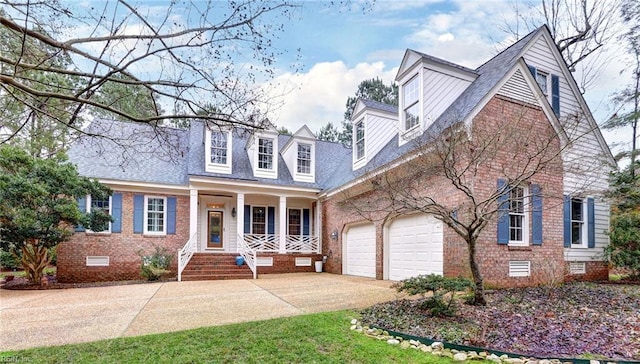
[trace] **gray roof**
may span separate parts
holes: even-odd
[[[187,130],[164,127],[152,127],[148,125],[101,119],[93,121],[85,132],[70,148],[68,153],[70,161],[77,165],[79,173],[87,177],[178,185],[183,185],[187,183],[187,166],[188,134]],[[90,135],[100,135],[108,137],[96,137]]]
[[[418,54],[424,59],[447,66],[466,72],[472,73],[476,73],[475,71],[471,69],[461,65],[457,64],[451,62],[437,57],[420,52],[419,51],[411,50],[412,51]]]
[[[373,100],[362,98],[360,98],[360,99],[366,107],[373,109],[382,111],[396,114],[398,111],[398,106],[384,103]]]
[[[204,123],[193,120],[189,129],[178,129],[107,120],[95,120],[87,132],[104,135],[110,135],[109,139],[84,136],[72,146],[69,155],[71,161],[77,164],[80,174],[90,177],[178,185],[188,184],[189,175],[258,182],[268,185],[278,185],[304,187],[322,190],[330,190],[341,186],[370,171],[392,162],[416,147],[416,143],[425,142],[428,138],[457,123],[462,122],[477,105],[497,84],[516,63],[523,49],[534,36],[544,28],[539,28],[474,70],[418,52],[423,57],[468,72],[473,72],[477,77],[416,142],[405,144],[399,147],[397,134],[369,162],[366,166],[355,171],[352,170],[352,150],[339,143],[316,140],[316,183],[295,182],[278,152],[278,179],[255,177],[245,148],[252,132],[237,127],[232,134],[232,174],[209,173],[205,171]],[[398,107],[371,100],[361,99],[367,108],[394,113],[398,113]],[[292,136],[280,135],[278,141],[280,151]]]

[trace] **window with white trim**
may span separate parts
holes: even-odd
[[[528,245],[528,218],[526,206],[526,200],[527,188],[523,186],[516,186],[511,189],[509,196],[509,244],[514,245]]]
[[[307,144],[298,144],[297,163],[297,172],[301,174],[311,174],[311,145]]]
[[[355,131],[354,136],[355,134],[355,142],[356,160],[359,160],[363,158],[365,154],[365,131],[364,120],[361,120],[356,123],[354,127]]]
[[[403,85],[403,107],[404,129],[405,131],[413,128],[419,124],[419,79],[417,75]]]
[[[220,164],[227,165],[228,141],[227,132],[217,131],[211,131],[211,136],[210,151],[211,153],[210,162],[216,164]]]
[[[266,234],[267,214],[267,208],[262,206],[252,206],[252,234]]]
[[[144,213],[145,218],[144,221],[144,234],[166,234],[166,197],[161,197],[145,196]]]
[[[262,169],[273,170],[273,140],[265,138],[258,138],[258,168]]]
[[[587,226],[585,219],[586,215],[586,205],[583,199],[576,198],[572,198],[571,201],[571,246],[574,247],[579,247],[586,246]]]
[[[87,198],[87,212],[89,213],[92,211],[102,211],[107,214],[111,216],[111,197],[109,196],[106,198],[99,198],[89,195]],[[95,229],[95,232],[102,233],[110,233],[111,229],[111,222],[107,222],[99,229]]]
[[[535,78],[544,95],[546,96],[549,94],[548,89],[548,74],[539,70],[536,69],[536,73]]]

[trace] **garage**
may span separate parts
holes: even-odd
[[[388,230],[387,258],[388,266],[388,280],[400,280],[422,274],[443,274],[443,226],[442,222],[427,214],[412,214],[397,218],[390,223]]]
[[[375,278],[376,276],[376,249],[375,228],[373,224],[363,224],[349,227],[345,234],[343,254],[343,274]]]

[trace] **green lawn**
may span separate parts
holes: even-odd
[[[349,330],[349,322],[355,315],[348,311],[333,312],[206,328],[163,334],[108,340],[82,344],[48,347],[0,353],[0,362],[49,363],[377,363],[434,363],[451,364],[452,360],[428,355],[413,349],[402,349]]]

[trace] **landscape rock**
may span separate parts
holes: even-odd
[[[457,352],[453,357],[453,360],[456,361],[463,361],[467,360],[467,354],[461,352]]]
[[[408,341],[404,341],[400,343],[400,347],[403,349],[408,349],[411,345]]]
[[[400,341],[396,339],[391,339],[387,340],[387,343],[391,345],[396,345],[400,344]]]

